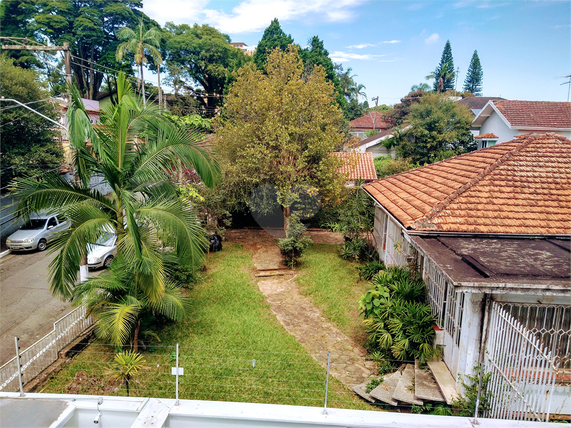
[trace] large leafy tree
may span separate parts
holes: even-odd
[[[449,40],[447,40],[441,58],[439,65],[436,68],[431,74],[427,76],[427,79],[434,79],[433,87],[434,91],[443,92],[454,89],[455,79],[455,72],[451,46]]]
[[[427,93],[421,89],[410,93],[402,98],[400,103],[396,104],[393,109],[385,113],[384,117],[386,122],[390,124],[392,128],[393,127],[399,127],[403,126],[406,122],[408,118],[411,111],[412,106],[420,102],[421,98]]]
[[[104,79],[105,72],[93,63],[117,69],[121,67],[115,59],[115,54],[119,41],[116,35],[119,30],[126,26],[135,27],[142,16],[146,24],[158,25],[142,14],[142,0],[110,1],[88,0],[39,0],[31,2],[35,9],[35,14],[27,26],[42,39],[46,39],[54,45],[61,45],[65,42],[69,42],[71,51],[73,56],[72,67],[74,82],[84,98],[96,99]]]
[[[0,26],[3,37],[8,37],[25,38],[31,41],[40,42],[36,35],[29,25],[32,21],[36,13],[35,2],[29,1],[4,1],[0,3]],[[13,59],[16,65],[23,68],[41,67],[41,65],[32,51],[26,50],[8,50],[3,53]],[[2,44],[15,44],[6,39]]]
[[[483,72],[479,57],[476,49],[471,59],[466,78],[464,83],[463,90],[470,92],[477,96],[482,96]]]
[[[145,87],[143,73],[143,64],[147,63],[147,54],[152,57],[160,75],[160,64],[162,61],[162,57],[158,49],[160,46],[161,36],[159,31],[155,28],[146,29],[141,18],[139,26],[135,31],[127,27],[123,28],[117,33],[117,37],[124,42],[118,45],[116,52],[116,57],[117,61],[121,61],[127,52],[133,52],[135,62],[139,68],[139,86],[142,86],[142,90],[143,102],[146,103],[145,94]]]
[[[400,140],[396,146],[397,155],[402,158],[408,158],[414,163],[425,164],[430,163],[476,149],[472,133],[469,131],[472,120],[472,114],[466,106],[458,104],[445,95],[436,93],[428,93],[421,98],[420,102],[411,106],[407,122],[411,126]]]
[[[59,167],[62,161],[62,149],[52,122],[25,108],[13,103],[4,102],[1,104],[0,127],[2,138],[2,148],[0,156],[2,166],[1,173],[1,183],[8,183],[14,176],[34,176]],[[31,103],[30,107],[53,120],[57,120],[59,116],[57,109],[48,99],[49,94],[36,71],[13,66],[13,60],[0,55],[0,95],[6,99],[14,99],[24,104]]]
[[[248,62],[248,58],[241,50],[230,45],[230,37],[207,25],[200,26],[196,24],[191,27],[185,24],[177,25],[168,22],[165,27],[166,47],[166,59],[170,70],[176,70],[179,85],[185,82],[187,88],[194,88],[192,91],[202,107],[207,117],[212,117],[218,107],[222,105],[222,100],[233,71],[239,69],[244,63]]]
[[[216,130],[217,147],[224,160],[225,175],[228,185],[235,189],[234,194],[241,194],[245,200],[254,188],[272,185],[277,195],[277,200],[283,211],[286,229],[289,221],[290,208],[299,196],[300,189],[315,189],[321,196],[322,201],[326,203],[339,197],[345,179],[334,171],[340,161],[328,154],[343,140],[339,130],[342,120],[342,114],[335,102],[335,89],[333,84],[325,80],[325,73],[322,67],[316,66],[311,74],[306,75],[296,47],[292,46],[285,52],[278,49],[269,55],[266,64],[266,74],[251,64],[239,70],[237,80],[230,89],[223,117]]]
[[[268,27],[266,28],[262,37],[256,48],[253,58],[254,62],[259,70],[266,70],[265,65],[267,58],[274,49],[278,48],[285,52],[289,45],[295,44],[291,35],[287,35],[282,29],[277,18],[274,18]]]
[[[158,307],[169,294],[168,274],[169,268],[163,248],[173,249],[169,256],[182,266],[201,260],[207,242],[193,212],[181,203],[170,177],[184,167],[193,167],[207,185],[212,185],[218,170],[197,137],[177,128],[150,103],[145,108],[126,82],[124,75],[119,75],[117,91],[118,103],[107,108],[101,115],[101,125],[93,127],[76,89],[72,92],[73,97],[68,114],[70,140],[76,149],[75,162],[78,178],[78,183],[68,183],[57,174],[46,174],[39,179],[16,179],[13,188],[19,201],[18,208],[24,217],[39,210],[54,210],[62,212],[71,220],[72,226],[53,247],[59,253],[49,265],[51,292],[66,299],[87,297],[76,286],[78,265],[85,261],[89,243],[95,242],[110,229],[118,236],[117,259],[123,260],[123,270],[129,274],[125,290],[115,287],[116,294],[110,297],[102,286],[97,294],[118,333],[110,336],[126,340],[139,325],[139,316],[143,307]],[[104,195],[88,186],[92,174],[101,174],[113,191],[108,195]]]

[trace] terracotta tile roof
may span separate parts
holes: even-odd
[[[376,111],[371,111],[363,116],[350,122],[351,128],[356,128],[379,129],[388,128],[389,126],[385,121],[384,117],[384,113]]]
[[[513,127],[540,128],[571,129],[571,102],[530,101],[502,100],[493,102],[495,106]]]
[[[337,170],[341,173],[348,173],[348,180],[362,180],[367,181],[377,180],[377,176],[374,164],[372,153],[367,152],[363,153],[351,152],[353,153],[343,152],[332,152],[331,155],[340,158],[344,160],[344,165]]]
[[[382,179],[362,187],[407,228],[420,231],[436,231],[493,234],[571,235],[571,140],[555,134],[527,134],[510,141]]]
[[[487,134],[483,134],[473,137],[476,139],[482,139],[499,138],[499,137],[492,133],[485,133]]]

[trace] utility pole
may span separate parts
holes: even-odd
[[[2,50],[21,50],[44,51],[64,51],[64,57],[66,80],[66,84],[71,85],[72,81],[71,66],[71,62],[70,47],[68,42],[64,42],[62,46],[29,45],[28,44],[28,38],[7,37],[3,37],[2,40],[5,41],[10,41],[20,43],[22,43],[18,41],[22,40],[24,42],[21,44],[7,45],[2,45]]]
[[[372,114],[371,112],[371,117],[373,125],[373,130],[376,130],[376,107],[378,107],[378,104],[379,96],[371,98],[371,101],[375,101],[375,114]]]

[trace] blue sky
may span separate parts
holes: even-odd
[[[233,41],[253,46],[259,42],[265,29],[274,17],[278,18],[283,30],[303,47],[314,34],[320,37],[334,62],[343,64],[344,69],[351,68],[357,82],[365,85],[368,99],[379,96],[379,103],[394,104],[409,92],[411,86],[426,81],[425,77],[437,66],[446,40],[450,40],[455,67],[459,67],[458,90],[462,87],[472,54],[477,49],[484,72],[483,95],[522,100],[567,101],[569,85],[561,85],[571,73],[571,1],[445,1],[317,0],[144,0],[144,12],[164,26],[164,22],[209,24],[229,35]]]

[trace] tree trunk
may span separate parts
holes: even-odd
[[[129,398],[129,381],[130,380],[126,379],[126,389],[127,395]]]
[[[143,103],[146,108],[145,88],[143,73],[143,69],[142,62],[140,66],[141,82],[142,87]]]
[[[290,207],[283,207],[284,223],[284,229],[286,239],[288,236],[288,230],[287,230],[289,223],[289,218],[291,214],[290,209]]]
[[[158,83],[158,104],[160,110],[162,103],[162,93],[160,83],[160,64],[157,64]]]
[[[139,319],[136,324],[134,332],[133,345],[133,352],[136,353],[138,352],[138,338],[140,327],[141,320]]]

